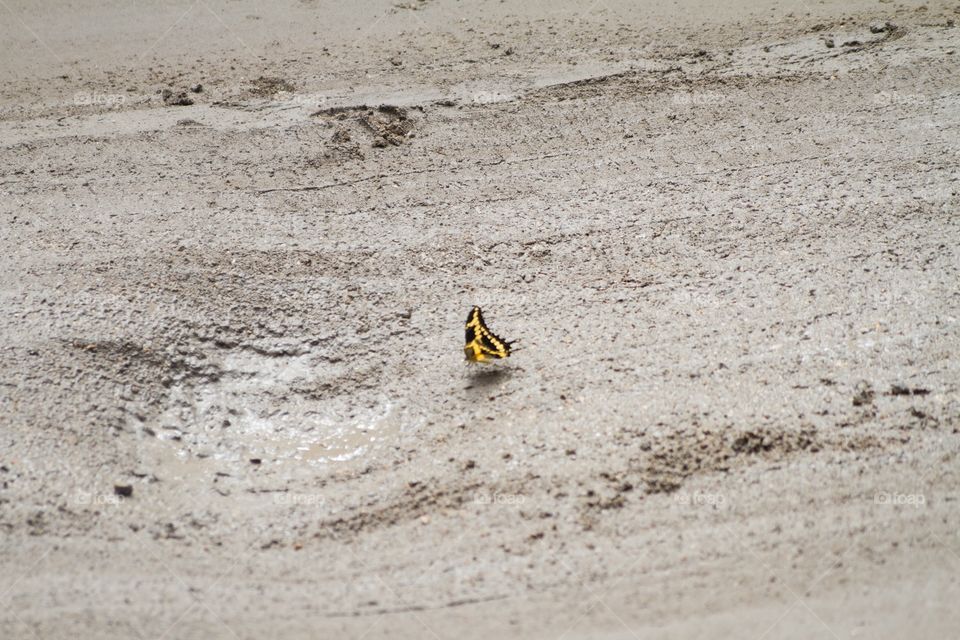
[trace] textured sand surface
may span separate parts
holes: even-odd
[[[335,3],[308,0],[48,3],[0,0],[0,301],[0,638],[945,638],[960,630],[960,53],[960,5],[955,2],[514,2],[431,0]],[[506,362],[470,367],[462,361],[463,320],[473,304],[481,305],[494,332],[521,342]]]

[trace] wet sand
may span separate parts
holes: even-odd
[[[949,637],[960,625],[960,479],[958,162],[960,158],[960,15],[952,2],[761,2],[711,3],[413,2],[219,1],[138,4],[90,0],[56,8],[5,0],[0,27],[0,176],[2,335],[0,394],[0,636],[7,638],[696,638]],[[463,321],[476,303],[497,335],[521,341],[511,358],[485,367],[463,363]]]

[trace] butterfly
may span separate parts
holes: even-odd
[[[485,324],[481,310],[478,306],[474,306],[467,317],[465,328],[465,344],[464,349],[466,360],[473,362],[483,362],[487,360],[505,358],[510,355],[512,342],[504,340],[495,335]]]

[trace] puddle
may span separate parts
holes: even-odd
[[[216,380],[176,384],[170,389],[166,411],[159,416],[159,428],[154,429],[159,439],[169,442],[183,458],[196,457],[235,461],[255,459],[313,464],[327,464],[355,460],[395,441],[400,433],[402,420],[396,399],[391,399],[377,387],[379,372],[350,371],[345,364],[333,364],[317,359],[311,353],[277,356],[246,350],[227,353],[216,363],[221,373]]]
[[[311,463],[325,463],[350,461],[369,453],[377,447],[394,441],[400,432],[400,421],[394,418],[393,403],[384,399],[376,406],[339,423],[328,418],[292,424],[281,433],[266,434],[261,430],[259,437],[255,430],[245,431],[240,437],[250,457],[255,457]],[[288,433],[299,433],[299,436],[289,436]]]

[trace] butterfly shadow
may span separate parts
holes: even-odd
[[[465,389],[470,390],[478,390],[482,391],[497,385],[506,380],[513,374],[513,369],[505,367],[492,368],[473,371],[468,373],[468,378],[469,382]]]

